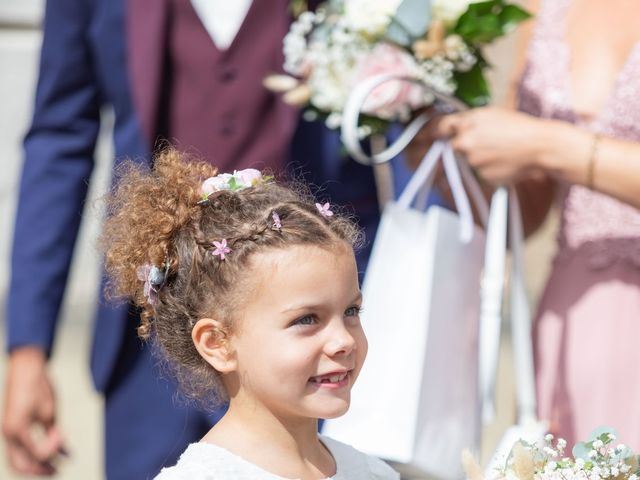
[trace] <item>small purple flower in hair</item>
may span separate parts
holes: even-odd
[[[282,225],[281,220],[277,212],[273,211],[275,212],[272,212],[272,216],[273,224],[271,228],[280,232],[282,228]]]
[[[214,241],[212,243],[215,248],[211,253],[212,255],[220,257],[220,260],[225,260],[225,255],[231,252],[232,250],[227,244],[227,240],[223,238],[220,242]]]
[[[319,213],[324,217],[329,217],[333,216],[334,213],[330,210],[330,204],[331,203],[327,202],[323,205],[319,203],[315,203],[316,208],[317,208]]]

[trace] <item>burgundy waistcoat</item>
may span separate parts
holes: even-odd
[[[263,78],[270,73],[281,72],[283,63],[282,40],[288,29],[290,20],[287,10],[287,0],[254,0],[233,42],[226,51],[218,50],[192,6],[189,0],[171,0],[167,24],[167,52],[161,90],[162,101],[158,113],[158,133],[167,138],[180,149],[189,151],[208,159],[224,173],[248,167],[268,168],[275,172],[281,170],[297,118],[295,110],[283,103],[280,97],[266,90],[262,84]]]

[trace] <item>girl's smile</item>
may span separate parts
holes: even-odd
[[[339,371],[313,377],[309,381],[313,386],[318,388],[337,389],[343,388],[350,385],[350,375],[353,370],[352,368],[351,370]]]

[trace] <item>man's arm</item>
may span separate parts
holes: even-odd
[[[100,101],[90,46],[90,2],[79,0],[47,0],[38,84],[32,125],[25,139],[25,154],[15,226],[11,265],[12,269],[7,311],[9,360],[3,428],[10,463],[15,470],[23,473],[43,475],[54,473],[53,459],[63,450],[62,436],[55,424],[55,394],[47,376],[46,362],[52,347],[56,322],[63,295],[93,163],[93,156],[99,125]],[[32,435],[38,429],[46,434],[38,439]]]

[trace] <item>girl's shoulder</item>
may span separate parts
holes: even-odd
[[[332,478],[336,480],[365,480],[400,480],[400,475],[387,464],[383,461],[375,457],[363,453],[351,446],[325,436],[321,436],[322,443],[329,449],[335,460],[337,467],[336,475]]]

